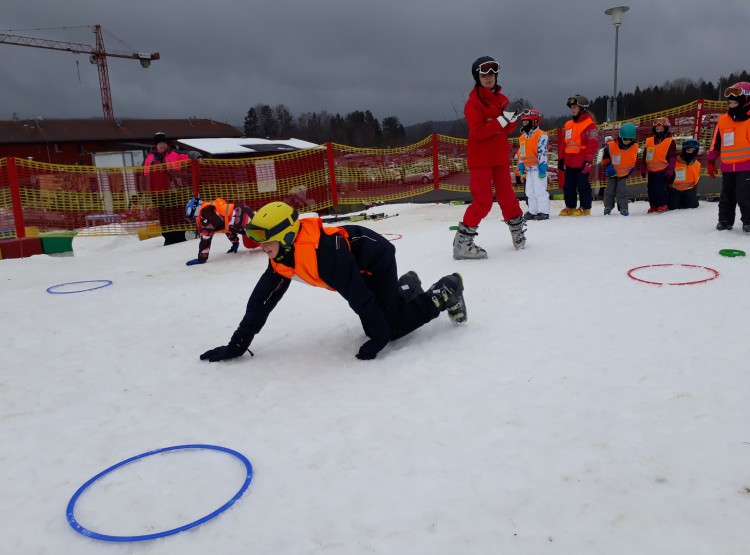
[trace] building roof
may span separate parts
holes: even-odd
[[[303,149],[319,147],[317,144],[297,139],[273,140],[254,138],[184,138],[179,140],[180,144],[189,149],[201,151],[207,154],[217,156],[239,154],[248,154],[267,153],[267,154],[288,152]]]
[[[94,119],[37,119],[0,121],[0,144],[81,142],[86,141],[144,141],[151,143],[156,132],[164,132],[170,141],[183,138],[206,137],[240,137],[240,132],[231,125],[210,119],[189,118],[185,119],[118,119],[114,120]]]

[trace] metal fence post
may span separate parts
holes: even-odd
[[[326,144],[329,175],[332,201],[334,210],[337,212],[338,202],[337,189],[337,185],[336,181],[334,160],[332,144],[333,143],[329,142]]]

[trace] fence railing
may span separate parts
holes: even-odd
[[[419,142],[405,147],[385,149],[358,148],[332,143],[309,149],[265,157],[237,159],[206,159],[201,163],[191,160],[177,164],[150,166],[147,173],[143,167],[106,167],[57,165],[10,157],[0,159],[0,238],[25,237],[28,227],[45,234],[68,236],[83,231],[95,235],[128,234],[149,228],[164,231],[191,230],[193,225],[184,219],[184,206],[193,195],[208,199],[220,198],[257,207],[274,200],[282,200],[304,211],[324,211],[344,206],[413,198],[434,191],[469,193],[469,173],[466,162],[467,140],[434,134]],[[698,100],[685,105],[627,120],[637,125],[637,140],[641,143],[651,131],[654,119],[666,115],[672,122],[671,131],[679,143],[687,137],[698,137],[706,151],[719,113],[725,112],[725,102]],[[601,156],[601,149],[608,134],[614,137],[624,121],[600,124],[600,149],[592,186],[605,186]],[[556,169],[559,129],[548,130],[550,141],[549,167]],[[557,172],[549,171],[549,190],[558,189]],[[630,185],[642,184],[645,180],[635,173]],[[516,154],[518,140],[513,139],[511,157]]]

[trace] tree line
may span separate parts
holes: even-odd
[[[330,114],[326,111],[316,112],[307,112],[294,117],[286,106],[281,104],[274,107],[264,104],[257,104],[249,109],[244,119],[243,132],[246,137],[277,138],[297,138],[318,144],[333,142],[350,146],[376,148],[398,146],[405,144],[406,132],[398,117],[390,116],[380,121],[368,110],[351,112],[343,116],[339,114]]]
[[[435,132],[458,138],[467,138],[468,130],[465,120],[431,121],[404,127],[397,116],[389,116],[380,121],[374,117],[370,110],[350,112],[344,116],[323,111],[303,113],[295,117],[285,105],[257,104],[249,109],[244,120],[243,132],[245,136],[275,139],[292,137],[318,144],[332,142],[360,148],[382,148],[397,147],[415,143]],[[691,102],[699,98],[722,100],[724,89],[735,82],[750,81],[750,73],[742,71],[719,79],[718,83],[682,78],[642,89],[638,86],[631,92],[618,94],[616,119],[620,120],[660,111]],[[606,121],[608,95],[591,98],[590,110],[598,122]],[[558,116],[545,116],[540,127],[547,129],[562,127],[570,115],[563,114]],[[523,108],[534,108],[533,103],[527,99],[519,99]]]

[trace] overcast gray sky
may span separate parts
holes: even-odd
[[[379,119],[395,114],[405,124],[456,118],[473,83],[469,65],[479,55],[491,55],[501,63],[500,83],[509,97],[523,96],[549,116],[565,114],[565,99],[576,92],[592,97],[611,93],[613,86],[615,29],[603,10],[618,4],[618,0],[367,0],[214,0],[210,2],[163,0],[4,0],[0,29],[19,29],[100,25],[139,51],[162,53],[147,71],[134,60],[108,59],[114,111],[116,117],[210,117],[235,124],[241,122],[250,106],[257,104],[285,104],[293,114],[324,110],[339,114],[368,109]],[[625,15],[619,38],[618,88],[625,92],[685,76],[715,81],[722,75],[748,68],[747,40],[750,11],[749,0],[623,0],[631,9]],[[3,99],[0,117],[96,117],[102,114],[97,71],[84,55],[0,44]],[[85,28],[60,31],[19,31],[15,34],[94,44],[94,35]],[[105,46],[109,49],[127,49],[106,33]]]

